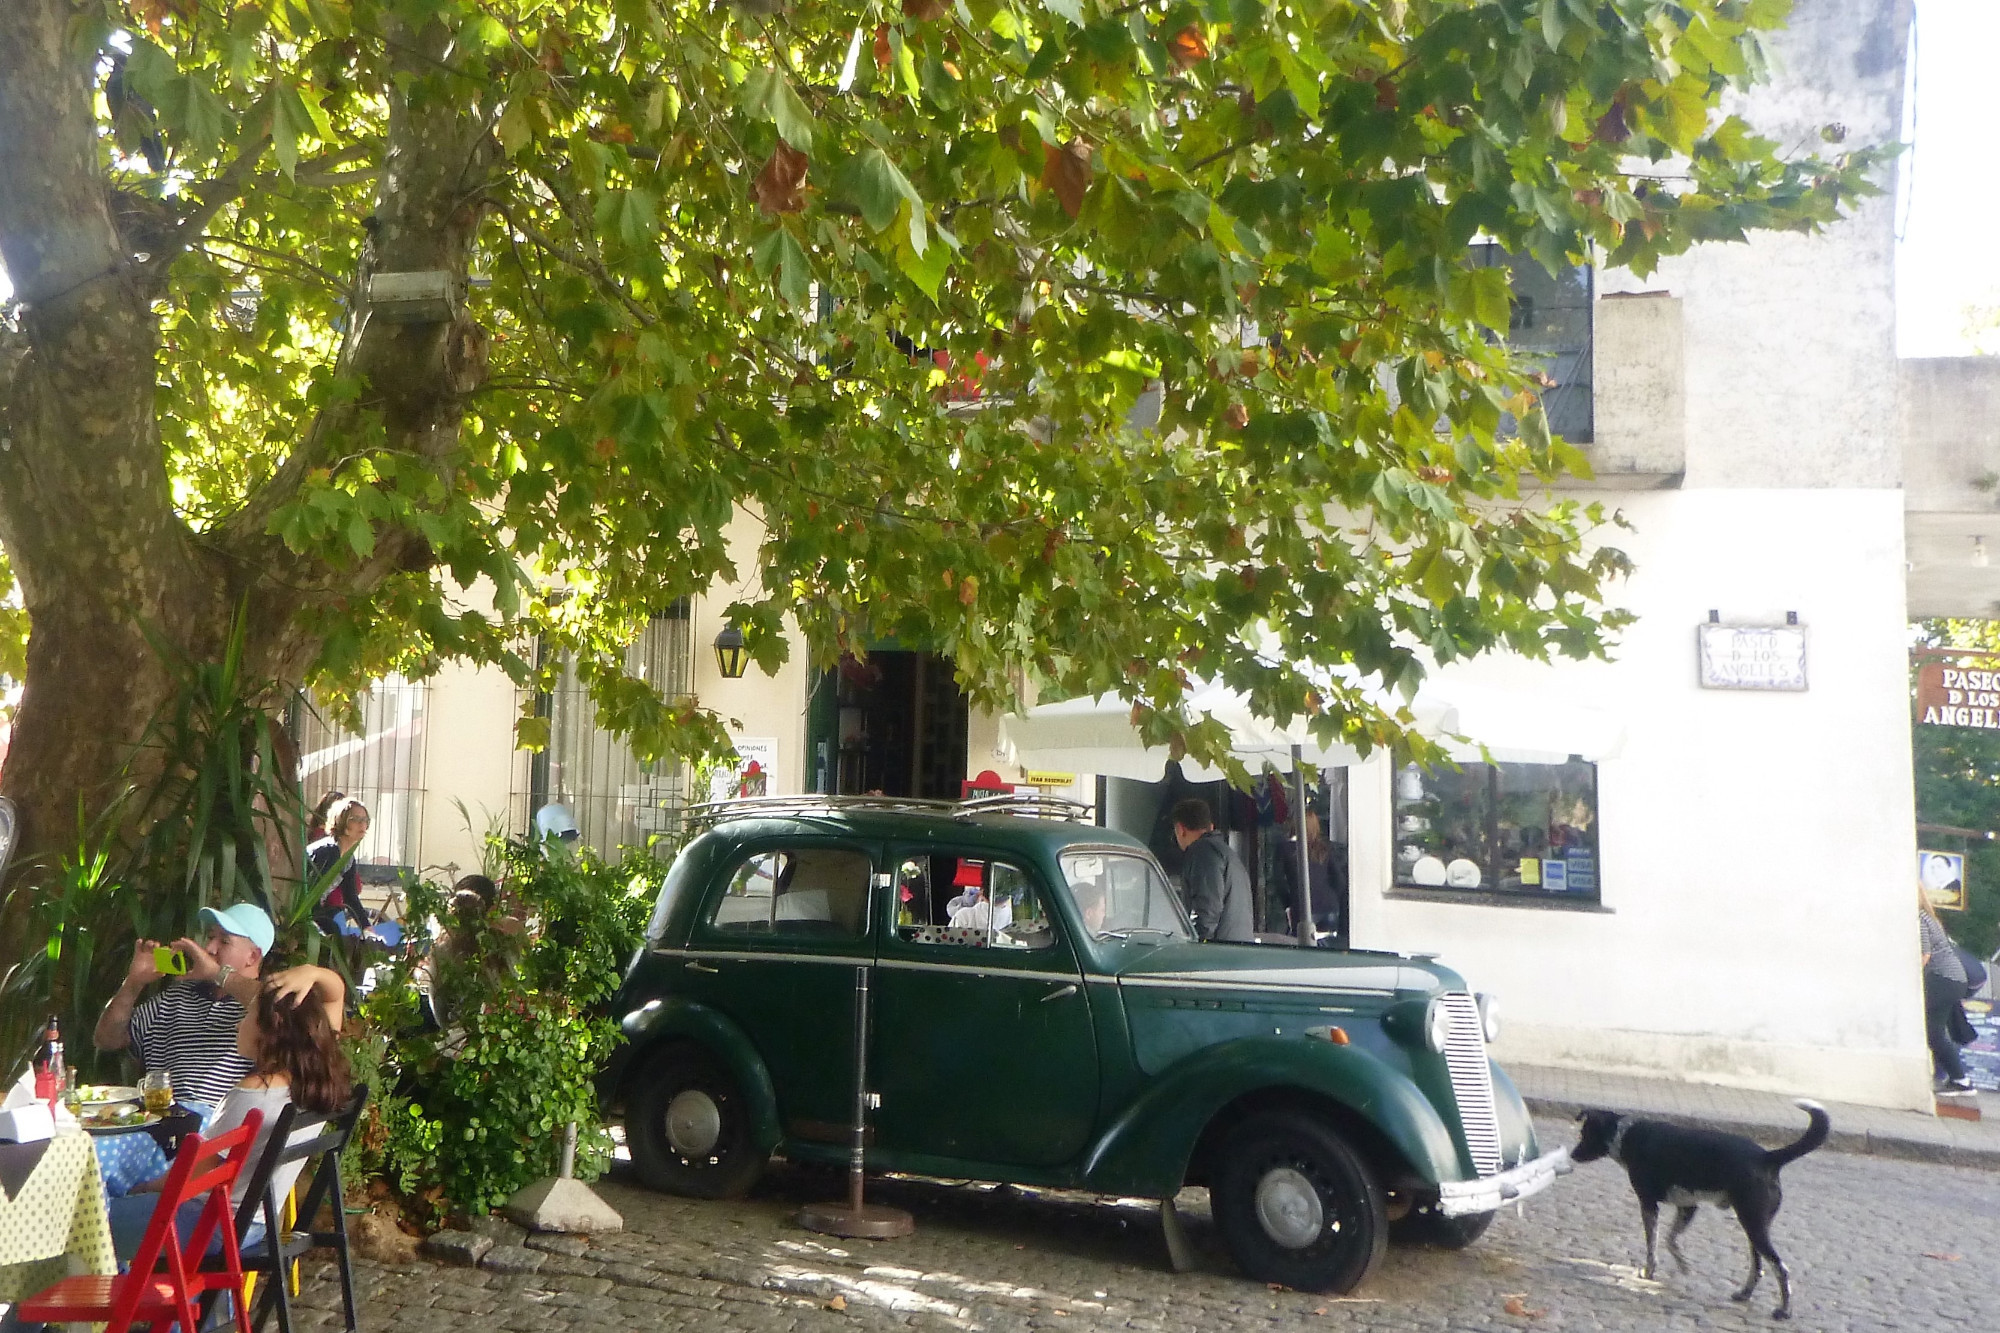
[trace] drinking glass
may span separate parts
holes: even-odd
[[[146,1073],[140,1078],[139,1087],[144,1097],[145,1108],[149,1113],[163,1114],[173,1106],[174,1096],[169,1071],[161,1070]]]

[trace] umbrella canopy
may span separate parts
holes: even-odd
[[[1624,725],[1614,713],[1537,693],[1437,681],[1419,690],[1409,706],[1416,731],[1438,740],[1455,760],[1480,761],[1483,747],[1498,762],[1560,763],[1572,756],[1594,761],[1615,756],[1623,746]],[[1146,746],[1130,720],[1130,701],[1108,694],[1042,705],[1000,719],[1000,746],[1008,761],[1027,769],[1085,773],[1157,782],[1170,753],[1165,745]],[[1231,754],[1254,771],[1266,765],[1289,772],[1294,744],[1306,763],[1322,768],[1355,765],[1363,756],[1346,745],[1322,746],[1312,737],[1302,717],[1283,727],[1255,715],[1245,694],[1220,684],[1204,683],[1190,693],[1188,708],[1196,717],[1207,714],[1229,730]],[[1183,772],[1191,782],[1216,781],[1224,776],[1220,769],[1199,766],[1183,760]]]
[[[1000,745],[1010,761],[1028,769],[1087,773],[1157,782],[1171,753],[1165,745],[1146,746],[1130,720],[1131,703],[1115,695],[1108,694],[1042,705],[1000,719]],[[1229,730],[1231,754],[1255,771],[1267,763],[1280,771],[1290,771],[1294,745],[1305,762],[1322,768],[1358,764],[1361,754],[1346,745],[1323,746],[1312,737],[1302,717],[1283,727],[1254,714],[1246,694],[1220,684],[1205,682],[1189,693],[1188,710],[1197,717],[1207,714]],[[1452,729],[1449,711],[1433,715],[1427,706],[1416,711],[1418,726],[1427,733]],[[1221,780],[1223,771],[1183,760],[1183,773],[1192,782]]]

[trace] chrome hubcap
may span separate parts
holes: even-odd
[[[1288,1249],[1304,1249],[1318,1240],[1325,1224],[1325,1213],[1318,1192],[1305,1174],[1292,1166],[1271,1168],[1259,1181],[1255,1193],[1255,1206],[1260,1226],[1274,1242]]]
[[[669,1143],[679,1153],[692,1156],[707,1155],[721,1138],[721,1112],[715,1101],[707,1092],[696,1089],[686,1089],[671,1100],[666,1113],[666,1130]]]

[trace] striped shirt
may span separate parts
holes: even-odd
[[[136,1007],[127,1027],[131,1050],[146,1071],[168,1070],[176,1099],[217,1106],[254,1070],[254,1062],[237,1053],[237,1029],[246,1012],[243,1004],[210,983],[182,982],[172,982]]]
[[[1945,929],[1931,914],[1920,909],[1919,917],[1923,951],[1930,956],[1925,969],[1944,979],[1964,984],[1968,979],[1963,963]]]

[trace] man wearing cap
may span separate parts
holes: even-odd
[[[131,1050],[145,1072],[168,1071],[177,1103],[206,1117],[254,1068],[254,1062],[238,1053],[237,1028],[261,987],[260,970],[275,933],[270,917],[256,905],[243,903],[222,909],[204,908],[199,920],[209,927],[206,945],[188,937],[175,940],[172,948],[187,961],[187,973],[142,1001],[139,995],[162,975],[155,960],[156,941],[138,940],[125,980],[103,1010],[93,1036],[101,1051]],[[149,1134],[127,1134],[100,1140],[100,1149],[115,1143],[119,1153],[99,1152],[108,1192],[115,1196],[164,1170],[164,1158]]]

